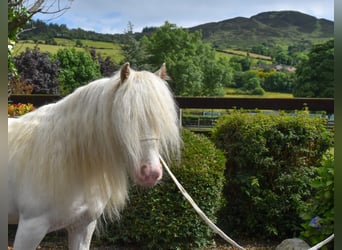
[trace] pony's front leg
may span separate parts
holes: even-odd
[[[15,237],[13,248],[13,250],[35,250],[46,234],[48,232],[49,226],[45,218],[36,218],[32,219],[20,219],[18,225],[17,231]]]
[[[91,239],[96,226],[96,220],[95,220],[86,225],[76,225],[78,226],[72,225],[67,228],[68,234],[68,239],[69,249],[72,250],[88,250],[90,247]]]

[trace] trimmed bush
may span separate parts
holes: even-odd
[[[292,116],[283,114],[277,115],[271,115],[259,114],[253,115],[237,110],[230,115],[218,121],[213,132],[213,138],[217,147],[225,151],[227,161],[225,175],[227,180],[224,190],[227,205],[219,213],[219,225],[225,231],[234,235],[271,239],[291,237],[299,233],[302,220],[299,215],[299,211],[306,205],[305,200],[312,196],[310,181],[316,173],[315,171],[327,149],[332,146],[332,133],[325,128],[326,120],[319,117],[311,117],[304,112],[299,112]]]
[[[165,173],[162,183],[153,188],[143,190],[134,186],[130,192],[130,201],[123,212],[119,222],[107,225],[106,233],[100,237],[111,244],[122,244],[139,246],[139,249],[196,249],[212,243],[213,232],[197,214],[188,202],[179,191],[169,176]],[[203,136],[195,134],[187,130],[183,130],[182,135],[183,142],[182,157],[179,167],[174,162],[171,169],[177,178],[199,206],[211,220],[216,221],[215,213],[222,207],[222,190],[224,183],[224,177],[225,159],[223,154],[220,150],[216,149],[213,143],[207,138]]]

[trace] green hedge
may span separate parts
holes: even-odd
[[[225,151],[227,161],[225,174],[227,183],[224,188],[224,193],[226,200],[226,205],[219,213],[219,226],[225,231],[233,235],[271,239],[297,236],[301,229],[301,219],[298,213],[307,205],[304,201],[312,196],[312,188],[309,183],[315,174],[323,155],[332,145],[332,133],[325,128],[326,120],[319,117],[311,117],[304,112],[299,112],[294,115],[274,115],[256,114],[252,115],[236,109],[232,114],[218,121],[213,131],[212,137],[217,147]]]
[[[150,189],[142,189],[134,186],[130,192],[130,201],[125,209],[119,222],[107,225],[106,232],[100,239],[112,244],[136,245],[141,249],[195,249],[212,243],[213,234],[210,228],[205,224],[178,190],[176,186],[165,171],[162,183],[155,187]],[[185,129],[182,133],[183,145],[180,166],[172,166],[172,170],[177,178],[203,211],[215,222],[216,220],[215,214],[222,206],[222,190],[224,183],[225,158],[223,153],[215,148],[214,144],[207,138],[203,136],[197,135]]]
[[[303,239],[311,245],[315,245],[330,236],[334,231],[334,153],[327,153],[323,159],[319,168],[317,168],[317,176],[313,178],[310,184],[315,191],[314,196],[307,201],[307,207],[305,207],[300,215],[304,222],[302,224],[303,230],[300,235]],[[323,249],[333,249],[333,241],[322,248]]]

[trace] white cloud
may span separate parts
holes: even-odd
[[[265,11],[288,10],[296,10],[320,18],[325,18],[333,21],[334,7],[334,0],[288,0],[284,1],[266,0],[241,0],[237,1],[229,0],[175,0],[171,1],[167,0],[129,0],[121,1],[101,0],[91,1],[75,0],[70,8],[61,18],[52,20],[52,22],[62,23],[66,24],[69,28],[75,28],[79,27],[85,29],[103,33],[123,33],[126,29],[129,21],[133,24],[134,31],[141,31],[142,28],[147,27],[164,25],[165,20],[182,27],[189,27],[209,22],[213,22],[233,18],[239,16],[249,17]]]

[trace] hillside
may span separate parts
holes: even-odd
[[[302,41],[319,42],[333,38],[334,34],[334,22],[324,19],[318,19],[315,17],[295,11],[272,11],[258,14],[249,18],[239,17],[218,22],[213,22],[204,24],[190,28],[190,33],[201,29],[204,40],[211,43],[217,48],[234,48],[247,49],[260,44],[274,44],[285,45],[294,44]]]
[[[225,49],[229,48],[246,50],[256,45],[265,44],[271,47],[275,45],[286,46],[296,44],[323,42],[334,37],[334,22],[325,19],[321,19],[302,13],[294,11],[271,11],[269,12],[263,12],[249,18],[242,17],[238,17],[217,22],[208,23],[189,28],[190,33],[201,29],[204,41],[211,43],[216,49]],[[87,31],[80,29],[68,29],[65,25],[47,24],[38,20],[28,25],[28,29],[33,26],[36,27],[19,35],[21,40],[48,40],[54,38],[81,39],[106,42],[123,43],[125,40],[124,34],[102,34],[91,31]],[[135,33],[136,38],[138,39],[145,35],[149,36],[157,27],[145,27],[142,32]]]

